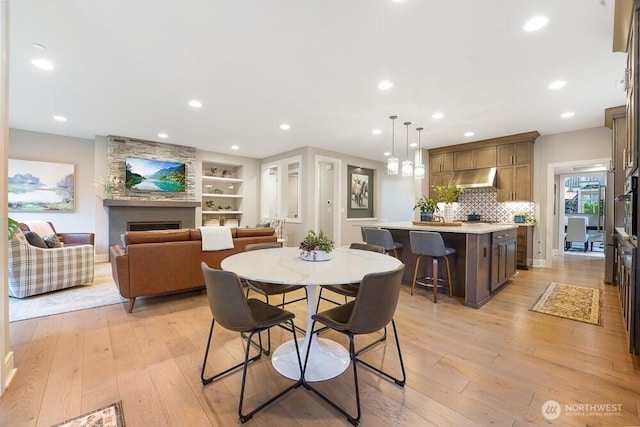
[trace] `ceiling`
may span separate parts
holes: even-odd
[[[185,0],[24,0],[10,3],[10,128],[93,139],[97,135],[116,135],[191,146],[204,150],[257,158],[263,158],[303,146],[312,146],[380,161],[392,145],[390,114],[395,116],[395,155],[406,157],[407,132],[402,122],[410,121],[409,141],[417,142],[416,126],[422,126],[421,147],[430,148],[536,130],[545,135],[604,125],[604,109],[626,103],[622,82],[627,54],[612,52],[614,0],[457,0],[437,1],[415,0]],[[549,24],[538,32],[523,32],[525,21],[537,14],[548,16]],[[44,72],[30,64],[36,57],[50,60],[56,69]],[[548,90],[548,85],[559,78],[568,84],[560,90]],[[381,80],[390,80],[395,85],[385,92],[377,88]],[[197,110],[187,105],[190,99],[199,99],[204,105]],[[576,115],[564,120],[560,114],[572,110]],[[53,115],[65,115],[67,122],[55,122]],[[433,112],[445,113],[441,120],[432,119]],[[283,122],[291,126],[286,132],[278,128]],[[36,49],[32,43],[42,44],[47,50]],[[471,137],[462,136],[467,130],[476,133]],[[158,132],[169,134],[160,140]]]

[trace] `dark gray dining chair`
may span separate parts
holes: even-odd
[[[349,352],[353,371],[355,391],[356,409],[355,416],[351,415],[342,407],[328,398],[317,389],[306,382],[304,374],[308,363],[310,344],[306,352],[302,380],[304,387],[312,391],[330,405],[346,417],[351,424],[359,425],[361,414],[359,388],[357,373],[357,365],[361,364],[392,381],[403,388],[406,381],[406,375],[398,336],[394,318],[399,296],[404,266],[403,264],[396,269],[389,272],[368,274],[363,277],[356,299],[347,303],[316,314],[312,315],[312,329],[317,321],[336,331],[345,335],[349,338]],[[375,333],[386,327],[390,322],[393,329],[401,372],[401,377],[395,377],[379,368],[358,358],[355,348],[354,337],[358,335]],[[317,335],[312,333],[311,340]]]
[[[250,290],[251,290],[264,296],[267,304],[270,304],[270,296],[282,295],[282,298],[280,306],[283,310],[285,305],[308,299],[307,298],[307,290],[305,285],[297,285],[275,284],[251,280],[243,280],[247,286],[246,293],[248,299]],[[244,251],[248,251],[275,248],[282,248],[279,242],[265,242],[263,243],[246,244]],[[296,291],[301,289],[304,290],[306,296],[288,301],[286,299],[286,294]],[[265,351],[265,355],[269,355],[271,350],[271,342],[270,331],[268,331],[268,341],[267,348]],[[303,334],[305,331],[298,327],[298,328]]]
[[[256,299],[246,299],[243,292],[242,285],[239,278],[235,273],[210,268],[202,261],[201,266],[205,282],[208,302],[212,315],[212,319],[201,372],[201,381],[204,386],[242,366],[243,370],[238,410],[239,418],[242,424],[251,419],[253,415],[301,384],[299,381],[289,386],[254,409],[243,415],[243,403],[248,364],[260,359],[263,353],[262,344],[260,336],[261,332],[286,323],[292,332],[301,372],[302,368],[293,319],[295,315],[290,312]],[[249,334],[249,340],[246,346],[243,362],[239,363],[212,376],[205,376],[206,367],[216,322],[224,328],[236,332]],[[249,358],[250,349],[253,338],[257,333],[260,349],[257,355]]]
[[[438,277],[438,260],[444,259],[446,265],[447,279],[447,285],[450,297],[453,296],[452,290],[453,286],[452,277],[450,268],[449,257],[456,254],[456,249],[446,247],[443,239],[440,233],[423,231],[410,231],[409,234],[411,250],[413,254],[417,255],[411,289],[411,295],[413,295],[416,284],[433,287],[433,301],[437,304],[438,292],[438,288],[443,286],[443,280]],[[417,277],[422,256],[432,260],[431,276],[426,276],[422,278]]]
[[[392,252],[395,257],[398,258],[398,249],[402,249],[403,245],[402,243],[394,241],[390,231],[386,229],[374,228],[365,228],[366,242],[365,243],[383,247],[386,253]]]

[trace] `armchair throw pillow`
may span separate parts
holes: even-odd
[[[42,238],[42,237],[35,232],[31,231],[25,231],[23,233],[25,237],[31,246],[47,249],[48,247],[46,243]]]
[[[56,248],[63,247],[63,243],[60,240],[57,235],[50,235],[52,236],[47,236],[43,238],[43,239],[45,243],[48,248]]]

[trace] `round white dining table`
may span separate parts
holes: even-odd
[[[312,334],[311,328],[312,322],[311,316],[315,313],[317,297],[317,286],[359,283],[366,274],[391,271],[400,266],[401,262],[392,256],[363,250],[344,248],[335,248],[331,253],[332,259],[327,261],[305,261],[300,258],[300,249],[293,247],[284,247],[249,251],[235,254],[224,259],[221,264],[222,270],[231,271],[245,279],[278,284],[298,284],[307,286],[307,320],[306,333],[299,346],[303,364]],[[341,344],[327,338],[319,338],[312,341],[305,378],[309,382],[326,380],[339,375],[349,366],[350,360],[348,352]],[[294,341],[290,340],[282,344],[272,353],[272,365],[282,375],[295,380],[300,379],[301,375],[296,355]]]

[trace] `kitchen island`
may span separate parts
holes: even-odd
[[[412,283],[416,256],[410,252],[409,230],[434,231],[441,234],[447,247],[455,248],[457,252],[452,263],[452,272],[454,283],[453,296],[463,298],[465,305],[478,308],[483,305],[512,278],[516,272],[517,238],[518,223],[463,223],[457,226],[419,225],[410,222],[389,222],[370,225],[390,230],[395,241],[404,245],[399,255],[401,260],[406,266],[403,279],[404,283]],[[427,263],[422,263],[426,270],[419,272],[419,276],[426,276]],[[439,277],[447,277],[444,271],[439,273]]]

